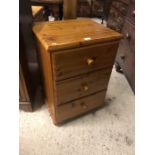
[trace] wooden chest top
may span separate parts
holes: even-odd
[[[37,38],[44,47],[47,50],[52,51],[80,47],[92,44],[101,43],[109,41],[118,40],[121,38],[121,34],[118,33],[110,29],[105,27],[102,25],[95,22],[90,19],[77,19],[75,20],[56,21],[52,22],[42,22],[34,24],[33,28],[33,32],[34,32]]]

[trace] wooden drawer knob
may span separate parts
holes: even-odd
[[[84,91],[88,91],[89,88],[88,85],[84,85],[83,88]]]
[[[95,62],[96,61],[92,58],[88,58],[87,61],[87,63],[89,66],[94,64]]]
[[[88,107],[83,101],[81,104],[81,106],[84,110],[85,109]]]

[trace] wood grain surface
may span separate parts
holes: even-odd
[[[33,29],[34,32],[38,39],[42,43],[46,50],[51,50],[49,51],[58,50],[79,47],[97,43],[102,43],[107,41],[118,40],[123,36],[121,34],[103,26],[104,25],[99,24],[95,22],[90,19],[79,19],[77,20],[68,20],[62,21],[46,22],[42,22],[34,24]]]
[[[47,104],[48,108],[49,111],[51,116],[53,119],[54,122],[55,120],[55,107],[56,99],[54,92],[54,87],[53,74],[52,69],[51,62],[50,58],[49,53],[46,52],[43,46],[42,47],[39,41],[38,44],[38,45],[40,61],[42,72],[44,86],[45,96],[45,103]]]
[[[86,73],[97,70],[98,69],[111,67],[113,64],[116,53],[118,46],[118,42],[110,42],[112,43],[108,43],[97,45],[69,50],[58,52],[53,53],[53,59],[54,65],[53,63],[54,70],[54,74],[56,81],[62,80],[67,78],[75,76],[81,74]],[[93,61],[92,65],[89,65],[88,62],[89,59],[93,59],[94,63]]]
[[[90,73],[73,78],[59,82],[57,84],[57,96],[58,100],[57,104],[62,104],[82,97],[85,96],[89,95],[102,90],[105,89],[106,91],[108,83],[111,71],[111,68],[108,69],[101,70],[94,72]]]
[[[109,80],[116,54],[120,38],[122,37],[122,35],[95,22],[89,19],[84,19],[80,20],[71,20],[51,22],[42,22],[34,24],[33,30],[35,34],[36,38],[38,42],[39,56],[41,61],[45,92],[46,96],[46,100],[49,108],[49,111],[52,116],[54,123],[57,124],[62,122],[66,120],[77,116],[101,106],[104,104],[104,100]]]
[[[63,0],[63,5],[64,3],[63,7],[63,11],[64,19],[75,19],[77,16],[77,0]]]
[[[104,105],[104,100],[106,93],[105,91],[102,91],[88,97],[83,98],[78,100],[76,100],[67,104],[62,105],[57,107],[56,109],[56,113],[57,123],[59,123],[67,119],[72,118],[76,116],[80,115],[93,109]]]

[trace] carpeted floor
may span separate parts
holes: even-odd
[[[32,113],[20,111],[20,151],[19,149],[20,155],[134,155],[134,96],[124,76],[124,75],[118,73],[113,69],[112,75],[109,84],[108,91],[106,97],[106,106],[103,108],[98,110],[95,114],[91,113],[69,122],[59,127],[53,125],[52,121],[49,115],[46,105],[42,105],[42,107]]]

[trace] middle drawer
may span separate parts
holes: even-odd
[[[111,71],[111,68],[106,69],[97,71],[96,71],[92,73],[88,73],[81,76],[79,76],[75,78],[73,78],[59,82],[58,82],[56,86],[57,92],[57,105],[59,105],[68,102],[72,100],[78,99],[78,98],[86,96],[99,91],[107,89],[107,87]]]

